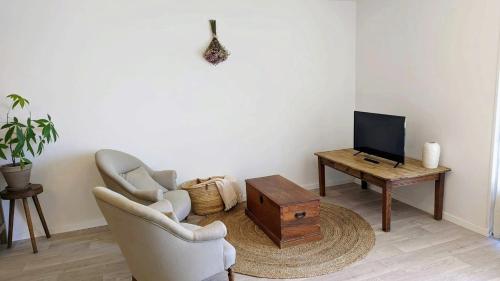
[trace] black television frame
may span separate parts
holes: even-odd
[[[406,124],[406,116],[401,116],[384,114],[367,112],[359,111],[354,111],[354,137],[353,141],[354,145],[354,150],[358,151],[358,153],[365,153],[387,159],[396,162],[396,165],[393,167],[397,167],[400,163],[403,164],[405,163],[405,146]],[[361,147],[356,145],[356,114],[366,114],[375,116],[380,117],[401,119],[403,126],[402,138],[403,146],[402,151],[402,155],[387,152],[368,147]],[[376,163],[378,163],[378,161],[369,158],[365,158],[365,160]]]

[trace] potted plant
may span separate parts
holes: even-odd
[[[27,187],[30,182],[32,163],[27,157],[28,152],[34,157],[42,153],[46,144],[57,141],[58,135],[53,123],[50,114],[46,118],[32,119],[30,111],[25,123],[19,118],[14,116],[10,116],[11,111],[19,107],[23,109],[29,105],[29,101],[21,96],[14,94],[6,96],[11,102],[6,118],[5,122],[0,128],[2,132],[3,138],[0,138],[0,158],[5,159],[9,158],[10,163],[0,167],[0,170],[4,177],[10,190],[21,190]]]

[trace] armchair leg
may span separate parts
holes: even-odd
[[[232,268],[231,267],[227,269],[228,273],[228,277],[229,281],[234,281],[234,273]]]
[[[132,281],[137,281],[133,275],[132,277]]]

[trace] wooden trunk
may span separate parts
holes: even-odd
[[[267,177],[246,180],[247,204],[246,214],[266,233],[273,242],[281,248],[292,245],[322,239],[320,228],[320,201],[319,197],[307,191],[290,181],[280,176],[271,176]]]

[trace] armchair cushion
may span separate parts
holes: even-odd
[[[150,205],[147,206],[151,208],[152,208],[164,214],[171,219],[176,222],[179,223],[179,221],[177,217],[174,212],[173,206],[172,205],[168,200],[164,199]]]
[[[236,251],[234,247],[228,242],[224,239],[223,240],[223,251],[224,267],[226,270],[228,269],[235,264],[236,260]],[[210,226],[213,227],[212,224],[217,223],[215,227],[219,228],[218,223],[222,224],[224,227],[224,229],[226,229],[224,224],[223,223],[219,221],[215,221],[215,222],[203,227],[186,223],[181,223],[182,226],[187,229],[193,231],[194,234],[197,231],[202,231],[203,228],[206,228]]]
[[[129,192],[133,195],[144,200],[155,202],[163,199],[163,191],[159,189],[134,189]]]
[[[169,190],[173,190],[177,189],[177,185],[176,181],[177,177],[177,174],[175,170],[166,170],[162,171],[153,171],[151,174],[152,178],[161,185],[165,188]]]
[[[188,191],[182,190],[175,190],[173,191],[168,191],[164,193],[164,198],[168,200],[172,205],[175,213],[179,219],[179,220],[183,220],[189,215],[191,208],[191,202]]]
[[[133,170],[127,172],[122,175],[125,180],[131,184],[136,188],[140,190],[164,190],[164,188],[157,182],[151,177],[145,168],[141,166]]]

